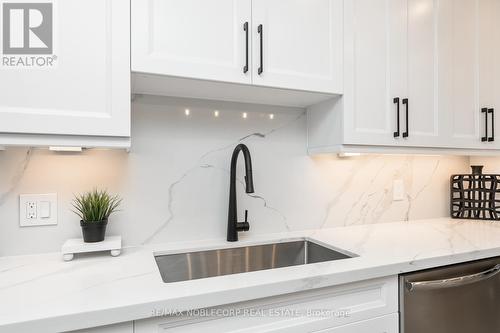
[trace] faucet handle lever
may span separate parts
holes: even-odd
[[[245,218],[244,222],[237,222],[237,231],[247,231],[251,228],[250,227],[248,220],[248,210],[245,210]]]

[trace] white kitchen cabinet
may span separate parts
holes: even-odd
[[[449,146],[475,149],[479,148],[486,149],[485,143],[481,142],[481,134],[484,130],[484,124],[483,117],[480,112],[479,87],[478,44],[478,28],[481,23],[479,18],[478,5],[484,2],[480,0],[466,0],[458,2],[451,0],[441,0],[439,6],[439,17],[440,35],[438,47],[440,63],[439,68],[439,111],[446,116],[444,120],[447,142]]]
[[[500,87],[500,65],[498,61],[500,54],[500,3],[494,0],[466,0],[462,1],[440,0],[439,2],[425,1],[415,1],[413,13],[417,17],[419,5],[423,10],[434,5],[434,13],[437,36],[434,47],[437,51],[433,66],[437,69],[437,80],[425,80],[432,88],[436,97],[433,109],[428,102],[425,108],[429,114],[425,118],[437,120],[438,126],[433,123],[442,140],[433,142],[431,129],[420,133],[426,134],[433,146],[486,151],[500,148],[500,143],[493,139],[493,128],[497,119],[493,113],[500,103],[499,95]],[[431,94],[431,88],[425,88],[422,84],[418,91],[427,95]],[[420,73],[425,73],[424,67],[430,67],[431,63],[427,60],[427,65],[421,67]],[[433,118],[430,110],[436,111]],[[422,97],[414,100],[426,100]],[[414,77],[419,75],[414,72]]]
[[[303,106],[322,101],[342,92],[343,79],[342,74],[342,16],[343,0],[223,0],[219,1],[195,0],[178,1],[174,0],[132,0],[132,55],[133,91],[138,93],[227,100],[296,106]]]
[[[225,333],[234,332],[242,333],[257,332],[291,333],[314,332],[322,332],[349,333],[353,332],[388,333],[396,333],[398,304],[398,278],[394,276],[332,287],[313,290],[230,305],[184,315],[156,318],[135,321],[135,333],[146,333],[171,332],[182,333],[213,332]],[[368,332],[370,326],[373,330]]]
[[[466,0],[462,1],[444,0],[381,0],[377,1],[353,0],[345,3],[344,13],[345,91],[344,96],[310,107],[308,111],[308,144],[310,153],[335,152],[408,152],[473,154],[499,148],[496,142],[482,142],[481,137],[485,136],[485,114],[481,114],[481,108],[495,108],[500,90],[500,68],[497,60],[500,56],[499,3],[495,1]],[[492,115],[489,111],[488,133],[491,139]]]
[[[397,128],[396,106],[393,98],[400,98],[400,107],[406,91],[406,51],[405,44],[406,6],[404,1],[390,0],[354,0],[345,2],[345,36],[345,93],[341,100],[326,103],[338,107],[332,115],[335,119],[323,119],[319,111],[309,114],[311,126],[314,120],[318,120],[319,130],[310,132],[312,136],[324,134],[328,137],[310,140],[310,144],[339,144],[340,142],[352,144],[362,144],[397,145],[401,139],[394,139],[394,133]],[[329,130],[329,123],[338,122],[344,123],[333,131]],[[402,127],[400,127],[400,137],[402,134]]]
[[[437,9],[433,0],[354,0],[345,3],[344,17],[345,21],[345,95],[334,105],[343,116],[337,116],[337,121],[343,122],[342,126],[343,132],[334,142],[338,145],[368,145],[405,147],[412,146],[438,146],[443,140],[444,131],[439,127],[442,122],[437,103],[438,99],[438,52],[436,47],[438,34]],[[311,112],[310,121],[313,125],[318,115]],[[312,145],[316,141],[312,132]]]
[[[70,331],[73,333],[134,333],[134,326],[132,321],[128,322],[126,322],[117,324],[98,327],[80,330],[74,331]]]
[[[220,0],[216,1],[198,0],[132,0],[132,69],[136,72],[232,82],[243,83],[251,83],[250,59],[251,55],[246,56],[251,50],[251,0]]]
[[[34,66],[26,67],[0,66],[0,144],[11,145],[39,145],[92,143],[96,146],[105,145],[107,139],[111,140],[110,146],[128,145],[130,134],[130,5],[128,1],[114,0],[69,0],[56,2],[53,7],[53,52],[49,55],[53,61],[53,66],[38,67]]]
[[[479,79],[478,83],[479,97],[479,106],[477,112],[481,109],[489,109],[487,123],[486,122],[486,113],[482,113],[480,117],[480,132],[481,137],[486,137],[486,141],[481,145],[493,149],[500,149],[500,142],[497,136],[498,112],[500,109],[500,34],[500,3],[495,0],[477,0],[478,11],[479,20],[478,24],[479,28],[478,34],[479,56]],[[494,134],[492,129],[493,125],[495,130]],[[486,131],[486,123],[488,126]]]
[[[409,19],[409,0],[353,0],[344,2],[344,96],[311,106],[308,110],[308,147],[310,153],[333,152],[342,152],[354,147],[361,147],[361,151],[375,147],[407,147],[411,138],[413,144],[418,144],[419,132],[414,132],[410,121],[407,128],[406,108],[412,105],[409,99],[408,89],[409,58],[408,53]],[[413,139],[410,134],[414,134],[418,137]],[[417,62],[413,61],[415,67]]]
[[[399,322],[397,313],[389,315],[373,319],[363,321],[344,326],[318,331],[314,333],[399,333]]]
[[[429,147],[442,146],[445,142],[445,128],[449,125],[444,122],[445,112],[440,112],[438,103],[440,91],[439,82],[439,72],[441,63],[439,61],[438,44],[447,42],[440,38],[440,25],[441,17],[438,10],[440,2],[433,0],[405,0],[407,7],[407,57],[406,94],[407,104],[403,105],[402,118],[403,136],[407,135],[403,141],[403,145]]]
[[[331,93],[339,93],[342,88],[342,1],[332,0],[252,0],[252,38],[253,44],[252,71],[253,83],[257,85]]]

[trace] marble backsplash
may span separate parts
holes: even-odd
[[[239,171],[238,209],[241,219],[245,208],[249,210],[251,229],[243,238],[253,234],[358,224],[365,224],[448,216],[449,174],[469,171],[468,157],[444,156],[389,156],[373,155],[345,158],[329,155],[311,157],[306,154],[306,119],[304,110],[299,109],[220,102],[147,96],[137,96],[133,103],[132,151],[90,150],[80,153],[56,153],[43,149],[16,148],[0,152],[0,255],[7,255],[56,251],[67,238],[78,237],[81,233],[77,217],[72,213],[70,204],[74,193],[100,187],[121,195],[124,199],[122,210],[111,218],[108,234],[122,234],[125,246],[141,244],[202,239],[224,238],[226,232],[230,158],[234,146],[241,142],[247,144],[252,153],[256,194],[246,195],[242,188],[243,167],[240,160]],[[20,228],[18,220],[19,208],[18,195],[22,193],[49,193],[58,192],[59,225],[55,226]],[[406,193],[403,201],[392,201],[392,183],[396,178],[404,181]]]

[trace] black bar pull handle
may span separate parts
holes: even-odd
[[[480,282],[491,278],[500,273],[500,264],[498,264],[493,267],[481,272],[469,275],[462,276],[449,278],[445,279],[424,281],[412,282],[407,281],[406,284],[407,289],[411,292],[416,291],[426,291],[447,288],[454,287],[458,287],[471,284]]]
[[[488,140],[488,109],[486,108],[482,108],[480,112],[485,114],[485,134],[481,139],[482,142],[487,142]]]
[[[398,131],[394,132],[394,138],[396,138],[400,136],[400,99],[401,98],[397,97],[393,99],[393,103],[397,105],[396,111],[397,113],[396,118],[397,126],[397,130]]]
[[[406,130],[407,131],[403,132],[403,138],[405,138],[409,137],[409,103],[408,98],[404,98],[402,101],[402,104],[406,106],[406,115],[405,119],[406,123]]]
[[[488,109],[488,113],[491,113],[491,137],[488,138],[488,142],[493,142],[495,139],[495,127],[494,122],[495,124],[494,110],[495,109],[492,108]]]
[[[258,73],[260,76],[263,72],[263,27],[261,23],[259,26],[258,24],[258,32],[260,36],[260,66],[258,69]]]
[[[245,44],[246,42],[246,49],[245,51],[246,53],[245,58],[246,56],[246,61],[245,65],[243,69],[243,73],[247,73],[248,72],[249,60],[249,35],[248,22],[245,22],[243,26],[244,32],[245,30],[246,39]]]

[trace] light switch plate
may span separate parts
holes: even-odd
[[[57,216],[57,193],[52,193],[50,194],[24,194],[20,195],[19,216],[20,227],[53,225],[57,225],[58,221]]]
[[[40,200],[38,209],[39,211],[39,215],[41,219],[46,219],[51,217],[51,202],[49,201],[41,201]]]
[[[405,191],[404,184],[403,180],[399,179],[397,179],[393,181],[393,201],[403,201],[405,197]]]

